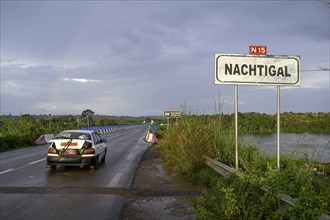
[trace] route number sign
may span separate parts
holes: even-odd
[[[266,55],[267,53],[267,47],[265,46],[249,46],[249,53],[252,55]]]

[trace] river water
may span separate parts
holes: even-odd
[[[288,153],[293,153],[294,156],[299,157],[304,157],[306,156],[310,159],[316,160],[321,163],[330,163],[330,134],[323,134],[301,133],[280,133],[280,149],[281,155]],[[277,153],[277,133],[271,134],[262,134],[244,135],[240,136],[240,141],[242,141],[256,144],[259,150],[267,155],[276,157]]]

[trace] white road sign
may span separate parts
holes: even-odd
[[[300,56],[282,56],[260,55],[251,55],[229,54],[221,54],[217,53],[215,56],[215,84],[237,84],[260,85],[284,85],[291,86],[289,85],[300,86]]]

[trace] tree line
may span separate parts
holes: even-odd
[[[59,116],[45,115],[34,115],[24,114],[20,116],[2,115],[0,118],[0,152],[22,147],[27,146],[33,146],[40,135],[45,134],[55,134],[63,130],[76,129],[83,127],[117,125],[121,125],[139,123],[143,123],[139,121],[134,121],[131,117],[127,120],[123,120],[123,118],[116,119],[112,117],[101,116],[95,116],[93,111],[89,109],[85,109],[81,115],[63,115]]]
[[[27,114],[19,116],[1,116],[0,121],[0,152],[23,146],[29,146],[34,145],[35,140],[42,134],[54,134],[66,129],[79,129],[80,127],[118,125],[129,124],[140,124],[145,117],[124,117],[96,116],[92,110],[86,109],[78,116],[68,115],[58,116],[44,115],[34,116]],[[281,132],[290,133],[300,133],[304,132],[317,133],[330,133],[330,113],[301,113],[285,112],[281,114]],[[239,133],[272,133],[276,132],[276,115],[272,115],[261,113],[252,112],[248,113],[238,113]],[[234,114],[218,114],[210,117],[220,117],[223,128],[230,129],[234,128]],[[166,122],[162,117],[154,117],[157,123]],[[190,115],[187,117],[195,117],[202,118],[211,116],[201,115]]]
[[[324,112],[316,113],[301,113],[285,112],[280,114],[280,126],[281,132],[286,133],[306,133],[304,132],[313,133],[330,133],[330,113],[322,113]],[[276,132],[277,128],[277,114],[271,115],[252,112],[250,113],[238,113],[238,120],[239,128],[242,133],[272,133]],[[230,115],[228,120],[233,123],[234,118],[234,114]]]

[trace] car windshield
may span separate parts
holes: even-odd
[[[56,135],[56,139],[78,139],[87,140],[91,140],[91,138],[90,134],[78,132],[61,132]]]

